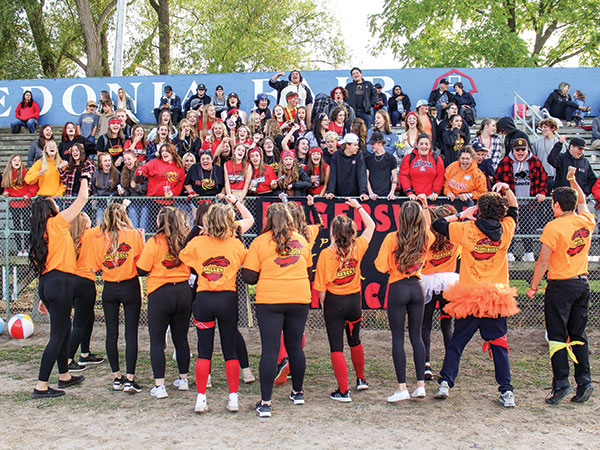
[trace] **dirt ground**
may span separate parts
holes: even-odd
[[[170,345],[167,351],[167,386],[169,397],[162,400],[153,399],[149,393],[152,383],[147,329],[141,328],[137,379],[144,389],[139,395],[111,391],[112,376],[107,362],[84,372],[86,379],[82,385],[70,389],[64,398],[43,401],[31,399],[42,349],[47,340],[48,325],[39,325],[31,338],[22,341],[10,339],[5,332],[0,339],[0,421],[3,425],[1,448],[87,448],[91,447],[112,448],[297,448],[503,448],[599,448],[600,441],[600,388],[586,404],[580,405],[565,401],[554,408],[543,403],[551,381],[547,347],[542,330],[509,331],[510,353],[517,408],[505,410],[499,403],[491,358],[482,352],[481,339],[476,336],[466,349],[457,384],[446,402],[432,399],[437,383],[427,382],[427,399],[388,405],[386,398],[396,387],[391,356],[391,340],[389,331],[361,331],[366,355],[366,375],[370,387],[368,391],[352,392],[353,403],[341,404],[330,400],[327,395],[336,388],[324,329],[306,331],[307,371],[305,381],[306,406],[295,406],[287,399],[291,383],[274,389],[273,418],[260,420],[252,409],[259,396],[259,382],[240,385],[240,413],[233,414],[226,411],[227,387],[221,355],[217,352],[213,360],[213,387],[208,390],[209,413],[198,415],[193,412],[196,391],[180,392],[171,386],[177,372]],[[258,376],[259,340],[257,329],[244,329],[254,373]],[[440,332],[434,332],[432,356],[434,370],[440,370],[443,354]],[[591,332],[593,376],[597,384],[600,332]],[[94,333],[92,352],[103,353],[103,329],[99,325]],[[409,389],[416,387],[407,338]],[[195,345],[195,336],[190,329],[190,344]],[[56,368],[50,384],[56,384]],[[350,380],[353,375],[348,352]]]

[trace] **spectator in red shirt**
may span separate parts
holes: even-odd
[[[432,145],[430,137],[426,134],[421,134],[417,139],[416,148],[402,159],[399,178],[403,190],[411,200],[415,200],[418,194],[425,193],[430,201],[435,201],[442,190],[444,182],[444,164],[442,158],[432,151]]]
[[[32,92],[28,90],[23,93],[22,101],[17,106],[15,111],[16,121],[11,123],[11,131],[14,135],[20,133],[22,126],[26,126],[31,134],[35,133],[40,113],[39,105],[33,100]]]

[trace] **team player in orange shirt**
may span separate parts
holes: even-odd
[[[238,298],[236,290],[236,276],[246,256],[246,247],[236,235],[237,224],[233,208],[228,205],[219,204],[211,206],[203,218],[203,234],[193,238],[180,253],[179,258],[197,273],[197,292],[193,307],[198,339],[198,357],[195,370],[198,395],[194,411],[202,413],[208,410],[206,390],[213,350],[215,327],[218,323],[229,391],[229,398],[227,409],[232,412],[239,411],[238,391],[240,366],[236,351],[238,312]],[[253,225],[253,219],[250,213],[234,195],[228,195],[227,200],[238,208],[242,214],[242,229],[247,229]]]
[[[77,265],[74,244],[69,233],[70,224],[81,211],[88,199],[88,190],[89,176],[81,175],[81,184],[77,198],[66,210],[59,211],[55,201],[49,197],[39,197],[33,202],[32,209],[29,258],[39,279],[40,312],[50,314],[50,338],[42,356],[37,384],[32,393],[32,398],[49,398],[62,396],[66,393],[61,390],[56,390],[48,386],[48,381],[55,362],[58,364],[58,388],[65,388],[79,383],[84,380],[84,376],[72,376],[68,369],[68,357],[71,322],[70,318],[73,296],[73,277]]]
[[[459,281],[444,291],[444,297],[449,303],[443,310],[455,318],[453,336],[447,348],[435,398],[440,399],[447,398],[458,374],[460,359],[464,348],[478,329],[485,342],[484,349],[489,348],[494,361],[496,379],[499,385],[500,396],[499,401],[505,407],[515,407],[508,354],[507,333],[507,316],[516,314],[519,310],[516,303],[516,288],[511,288],[508,284],[508,269],[507,252],[515,232],[518,213],[517,199],[506,183],[498,183],[491,189],[495,192],[485,193],[479,198],[478,205],[468,208],[463,212],[436,220],[432,227],[439,233],[448,237],[450,241],[462,247]],[[502,198],[498,192],[505,192],[506,199]],[[454,223],[462,219],[471,219],[462,223]]]
[[[103,220],[93,240],[91,253],[93,260],[89,263],[94,271],[102,270],[104,285],[102,296],[103,309],[106,327],[106,352],[114,378],[112,388],[116,391],[122,390],[130,394],[141,393],[141,388],[134,379],[138,349],[138,330],[141,305],[141,289],[136,266],[144,245],[142,233],[133,227],[123,204],[113,202],[104,212]],[[118,343],[119,329],[119,312],[121,303],[123,307],[125,320],[126,362],[126,376],[122,376],[119,363]]]
[[[435,239],[430,229],[430,217],[428,212],[424,212],[419,203],[414,201],[407,201],[401,205],[398,221],[398,230],[387,234],[381,246],[375,262],[376,269],[382,273],[389,273],[388,317],[392,338],[392,353],[397,380],[399,384],[397,390],[386,400],[391,403],[407,400],[411,398],[406,385],[406,357],[404,348],[405,321],[407,314],[409,322],[408,326],[417,378],[417,388],[412,394],[412,398],[422,398],[426,396],[424,379],[425,361],[425,350],[421,334],[424,308],[424,293],[421,281],[421,271],[424,265],[427,251]],[[419,199],[426,205],[426,196],[420,193]]]
[[[595,219],[587,207],[585,195],[575,179],[576,168],[569,166],[567,178],[572,187],[558,187],[552,191],[552,208],[556,218],[545,226],[540,239],[542,247],[535,269],[531,286],[527,293],[529,298],[535,297],[541,279],[548,269],[548,283],[544,298],[545,318],[553,376],[552,393],[546,399],[547,404],[556,404],[572,391],[569,381],[569,357],[574,361],[575,380],[577,384],[576,394],[571,398],[572,402],[582,403],[589,399],[593,391],[590,372],[588,340],[585,331],[587,323],[590,291],[587,278],[588,270],[588,254],[595,225]]]
[[[277,367],[277,357],[280,345],[280,335],[283,330],[285,344],[288,352],[292,379],[292,391],[289,398],[297,405],[305,404],[303,388],[304,375],[306,368],[305,356],[302,347],[302,339],[311,299],[311,290],[307,269],[313,264],[308,242],[301,235],[294,231],[294,224],[288,209],[285,205],[277,203],[269,206],[263,231],[250,245],[242,273],[244,281],[249,284],[256,284],[256,314],[259,326],[262,346],[260,368],[261,399],[255,407],[260,417],[271,417],[271,398]]]
[[[188,282],[191,269],[178,258],[188,231],[188,226],[182,215],[173,207],[162,207],[157,216],[157,233],[148,240],[137,263],[137,275],[142,276],[147,275],[148,315],[148,327],[150,338],[150,355],[155,383],[150,394],[158,399],[166,398],[168,394],[165,385],[165,353],[164,349],[165,335],[169,326],[176,353],[179,375],[173,386],[183,391],[189,390],[188,379],[190,356],[189,345],[187,337],[191,312],[192,298]]]
[[[313,287],[318,292],[322,306],[330,348],[333,368],[339,388],[330,395],[331,399],[342,402],[351,402],[348,380],[347,367],[343,351],[343,335],[345,329],[357,380],[357,390],[369,389],[364,374],[364,352],[359,335],[362,316],[361,301],[361,275],[360,266],[375,229],[375,224],[373,220],[356,199],[349,199],[345,201],[357,211],[366,227],[358,239],[354,222],[346,216],[336,216],[330,225],[331,245],[320,253]]]

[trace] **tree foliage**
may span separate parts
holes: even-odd
[[[600,0],[587,0],[583,2],[572,0],[447,0],[443,2],[435,0],[385,0],[383,12],[369,16],[371,32],[379,39],[374,52],[389,47],[396,58],[406,66],[415,67],[460,66],[464,67],[481,66],[556,66],[571,58],[578,58],[581,64],[596,65],[600,64],[600,28],[597,21],[600,16]]]

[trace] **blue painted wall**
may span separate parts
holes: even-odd
[[[24,90],[30,89],[43,112],[39,123],[62,124],[68,121],[74,121],[84,111],[86,102],[91,99],[98,100],[99,90],[108,89],[115,99],[118,87],[123,87],[135,103],[137,116],[144,122],[154,122],[153,109],[158,104],[164,85],[170,84],[183,101],[195,93],[196,83],[204,83],[207,87],[207,93],[212,96],[216,85],[220,84],[224,86],[226,94],[234,90],[242,100],[242,109],[249,111],[257,94],[263,92],[273,95],[273,101],[276,93],[268,86],[268,80],[274,73],[241,73],[237,74],[211,74],[134,77],[88,78],[25,80],[0,80],[0,126],[7,126],[14,118],[14,110]],[[437,69],[363,70],[363,76],[370,81],[381,83],[388,94],[394,85],[399,83],[411,99],[413,108],[419,98],[426,98],[442,76],[449,78],[451,84],[462,80],[466,90],[471,91],[476,99],[479,117],[498,117],[511,114],[513,101],[513,91],[517,91],[531,104],[543,104],[547,96],[562,80],[571,83],[571,94],[578,88],[588,95],[587,103],[593,107],[592,114],[597,116],[600,96],[600,68],[506,68],[484,69]],[[348,70],[302,72],[304,78],[315,94],[321,92],[328,92],[337,85],[343,86],[352,79]]]

